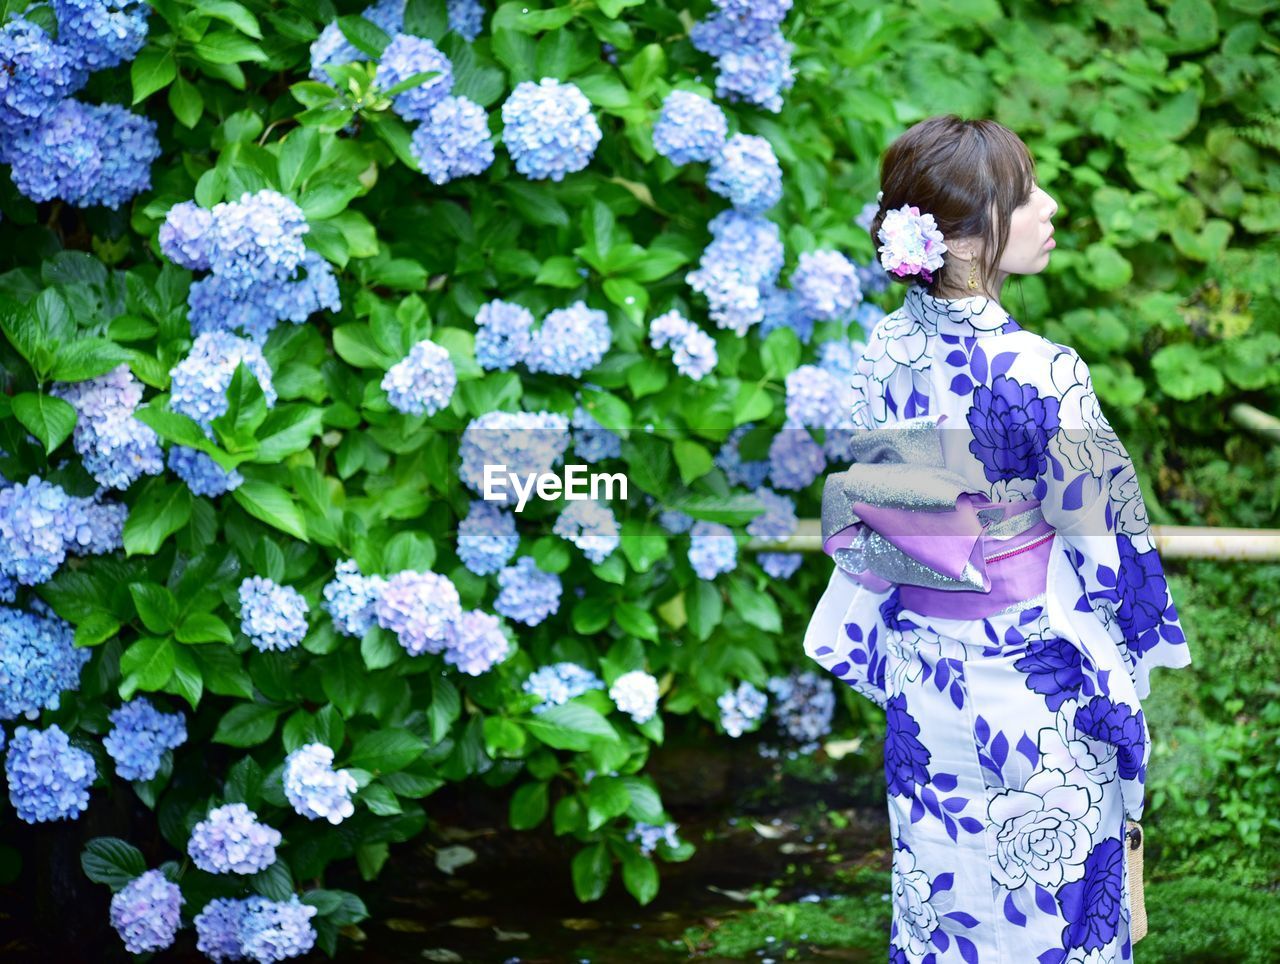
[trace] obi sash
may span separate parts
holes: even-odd
[[[1043,595],[1054,528],[1044,519],[1038,500],[993,502],[945,464],[939,431],[945,415],[911,418],[888,426],[855,432],[849,444],[853,462],[845,471],[829,474],[824,485],[821,516],[823,549],[848,577],[877,593],[899,584],[903,604],[922,614],[974,619]]]

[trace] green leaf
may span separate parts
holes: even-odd
[[[173,650],[174,656],[174,671],[164,689],[187,700],[193,710],[197,709],[203,693],[203,677],[198,663],[190,648],[180,647]]]
[[[283,708],[257,703],[243,703],[235,706],[223,716],[219,722],[212,740],[215,742],[237,747],[248,747],[263,743],[272,736],[277,718],[283,712]]]
[[[122,655],[120,661],[120,671],[123,678],[119,686],[121,698],[128,701],[137,690],[156,691],[163,687],[168,681],[174,669],[175,659],[172,643],[166,637],[140,637]]]
[[[88,614],[75,625],[75,646],[84,647],[97,645],[117,634],[122,624],[119,619],[106,612],[99,611]]]
[[[305,517],[288,492],[279,486],[257,479],[246,479],[244,483],[232,492],[233,497],[250,515],[303,541],[308,541]]]
[[[313,405],[293,405],[276,408],[269,415],[257,431],[258,445],[256,461],[264,463],[281,462],[287,457],[308,447],[312,439],[323,433],[322,409]]]
[[[422,739],[410,731],[402,729],[386,729],[367,734],[355,742],[350,759],[343,765],[370,770],[375,773],[386,773],[403,769],[426,752],[427,745]]]
[[[159,477],[149,480],[140,497],[131,510],[123,528],[123,543],[127,556],[154,554],[167,537],[186,525],[191,516],[193,499],[190,489],[183,483],[168,482]]]
[[[656,622],[650,614],[643,608],[632,603],[624,602],[618,602],[615,609],[614,617],[618,625],[623,631],[640,638],[656,642],[658,638],[658,630]]]
[[[776,603],[767,591],[757,591],[747,580],[735,578],[729,582],[729,594],[733,610],[747,623],[767,633],[780,633],[782,628],[781,615]]]
[[[698,641],[705,641],[723,619],[723,601],[719,591],[714,585],[706,581],[700,580],[693,585],[692,591],[686,591],[685,604],[689,627]]]
[[[369,809],[374,814],[380,816],[390,816],[403,813],[403,808],[393,791],[384,785],[375,783],[371,784],[360,791],[358,797]]]
[[[138,614],[145,627],[151,632],[161,634],[168,633],[173,627],[179,612],[178,602],[170,590],[158,583],[136,582],[128,586]]]
[[[190,613],[177,628],[175,636],[178,642],[189,644],[209,642],[221,642],[230,645],[234,640],[230,629],[222,619],[210,613]]]
[[[198,0],[195,10],[200,15],[220,20],[236,28],[241,32],[255,39],[263,40],[263,35],[256,17],[242,5],[232,0]]]
[[[1152,357],[1151,363],[1161,389],[1169,396],[1181,401],[1187,401],[1207,395],[1218,395],[1226,389],[1225,381],[1219,368],[1206,359],[1196,347],[1190,344],[1183,343],[1161,347]]]
[[[659,877],[657,869],[652,860],[630,849],[622,850],[621,858],[623,883],[627,890],[636,900],[642,906],[651,902],[659,891]]]
[[[359,15],[345,15],[337,18],[337,24],[344,37],[356,48],[375,60],[379,59],[391,39],[388,34],[375,24]]]
[[[563,704],[551,706],[541,713],[521,721],[532,734],[544,743],[556,749],[584,750],[589,749],[592,739],[601,738],[617,743],[621,737],[604,716],[597,711],[579,702],[570,701]]]
[[[626,786],[619,778],[603,774],[595,776],[587,786],[585,794],[587,805],[587,830],[592,831],[597,830],[611,819],[626,812],[630,804],[630,796]]]
[[[113,837],[97,837],[88,841],[81,855],[81,865],[86,876],[92,881],[109,886],[114,893],[147,870],[146,861],[141,851],[122,839]]]
[[[766,337],[761,347],[761,356],[764,363],[764,371],[767,377],[774,379],[782,379],[798,366],[801,355],[801,345],[796,331],[789,327],[784,326],[775,329]]]
[[[30,433],[44,443],[46,454],[50,453],[70,435],[76,425],[77,415],[75,408],[63,399],[34,392],[25,392],[13,397],[11,402],[13,414]]]
[[[571,871],[575,893],[579,901],[585,902],[597,899],[603,895],[612,872],[612,865],[605,842],[597,842],[581,849],[573,858],[571,864]]]
[[[672,452],[680,472],[682,482],[686,485],[710,472],[713,466],[713,457],[706,447],[688,438],[680,438],[673,443]]]
[[[288,901],[296,890],[288,863],[281,857],[277,857],[276,862],[248,878],[252,891],[274,901]]]
[[[301,127],[292,131],[280,142],[277,160],[278,175],[282,189],[287,192],[292,192],[299,188],[316,170],[320,162],[322,144],[319,132],[313,128]]]
[[[172,83],[177,75],[176,62],[171,49],[147,46],[140,51],[131,64],[130,72],[132,85],[132,103],[136,105],[153,93]]]
[[[535,829],[545,818],[548,810],[548,783],[543,781],[534,781],[520,785],[511,798],[509,809],[509,822],[512,829],[519,830]]]
[[[258,62],[267,62],[270,58],[260,45],[236,33],[225,30],[213,30],[192,46],[196,56],[212,65],[231,65],[247,61]]]
[[[76,382],[96,377],[110,371],[123,362],[127,362],[133,357],[131,351],[103,338],[85,338],[61,345],[54,354],[53,365],[49,374],[51,378],[61,381]]]
[[[399,644],[394,633],[375,624],[368,629],[361,640],[361,655],[367,668],[372,671],[391,666],[405,650]]]
[[[204,106],[203,98],[198,87],[178,73],[168,91],[168,104],[177,119],[188,128],[194,128],[203,114]]]

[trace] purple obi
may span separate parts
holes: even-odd
[[[902,605],[923,615],[951,618],[979,618],[1032,603],[1045,592],[1054,529],[1043,517],[1038,499],[994,503],[962,476],[946,468],[938,431],[946,416],[924,416],[854,433],[850,446],[853,462],[847,470],[826,477],[822,505],[823,549],[850,578],[878,593],[898,584]]]

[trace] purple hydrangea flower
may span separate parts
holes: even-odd
[[[532,556],[520,556],[514,565],[502,569],[498,575],[500,590],[494,602],[494,609],[503,616],[529,626],[536,626],[558,610],[563,590],[561,579],[557,574],[544,572],[538,568]]]
[[[551,706],[561,704],[591,689],[604,688],[604,683],[595,673],[571,661],[562,661],[537,668],[521,685],[525,692],[539,696],[543,702],[533,707],[534,714],[542,713]]]
[[[748,213],[761,213],[776,204],[782,198],[782,171],[771,145],[763,136],[738,133],[729,138],[720,150],[713,156],[707,178],[707,188],[729,200],[734,207]]]
[[[611,346],[612,338],[607,311],[589,308],[584,301],[579,300],[566,308],[556,309],[548,313],[540,327],[532,335],[530,345],[524,360],[530,371],[572,375],[578,377],[601,361]]]
[[[0,571],[13,578],[22,585],[36,585],[47,581],[65,560],[68,543],[77,542],[77,503],[61,487],[32,475],[26,483],[17,483],[0,489]]]
[[[152,869],[135,878],[113,896],[110,903],[109,919],[130,953],[137,954],[164,949],[171,946],[180,924],[180,908],[185,901],[177,884],[170,882],[160,870]]]
[[[149,5],[142,0],[52,0],[52,6],[57,19],[60,42],[76,53],[81,64],[90,71],[113,67],[127,61],[132,61],[144,45],[148,30],[147,20]]]
[[[492,614],[479,610],[470,610],[462,614],[455,624],[450,646],[445,652],[445,661],[467,674],[477,676],[488,671],[508,656],[512,649],[509,641],[502,631],[499,619]]]
[[[737,563],[737,546],[733,531],[727,525],[702,520],[694,521],[690,531],[691,544],[688,554],[689,563],[700,578],[710,581],[722,573],[733,571]]]
[[[450,94],[453,84],[452,64],[448,58],[431,40],[404,33],[397,33],[383,51],[375,76],[375,83],[381,90],[387,90],[419,73],[433,71],[437,73],[417,86],[403,91],[393,97],[393,110],[406,120],[428,120],[431,107]]]
[[[158,711],[145,696],[139,696],[110,712],[109,717],[112,727],[103,741],[104,747],[115,762],[117,774],[123,779],[133,781],[147,781],[155,777],[160,768],[163,754],[185,742],[187,735],[184,716],[180,713],[166,713]]]
[[[200,207],[195,201],[183,201],[170,208],[158,232],[158,240],[162,253],[178,266],[192,270],[207,270],[209,266],[209,246],[212,232],[213,216],[211,210]]]
[[[254,896],[247,899],[239,931],[240,941],[245,954],[261,964],[268,964],[307,953],[314,947],[317,934],[310,921],[317,913],[317,908],[301,902],[296,894],[291,894],[289,901],[273,901],[263,897]]]
[[[508,563],[518,549],[519,541],[514,515],[495,504],[481,499],[471,499],[467,517],[460,521],[458,528],[457,551],[459,558],[470,571],[481,576],[495,573]]]
[[[673,164],[680,165],[695,161],[708,162],[724,144],[728,131],[727,118],[721,109],[706,97],[687,90],[673,90],[665,98],[653,132],[653,142],[656,151],[670,160]]]
[[[389,577],[375,604],[376,620],[381,627],[395,632],[402,647],[411,655],[417,656],[425,652],[435,654],[443,652],[452,642],[454,625],[462,613],[457,589],[449,578],[439,573],[404,570]]]
[[[256,378],[264,394],[268,406],[274,405],[277,395],[272,383],[271,370],[259,346],[252,341],[224,332],[207,332],[198,335],[188,355],[171,370],[170,408],[193,419],[204,427],[208,436],[213,438],[209,423],[227,411],[226,391],[238,364],[242,361]]]
[[[241,630],[260,651],[289,649],[298,645],[307,634],[308,628],[306,616],[310,609],[304,597],[295,588],[279,585],[267,577],[253,576],[243,580],[239,586],[238,597],[241,609]]]
[[[772,578],[782,580],[790,579],[799,568],[803,561],[803,554],[796,552],[759,552],[756,559],[764,572]]]
[[[212,809],[204,820],[197,823],[192,830],[187,849],[189,855],[197,867],[212,874],[254,874],[272,865],[276,859],[276,848],[283,841],[280,831],[260,822],[255,812],[242,802],[234,802]]]
[[[748,522],[746,528],[748,535],[762,539],[779,540],[788,537],[796,531],[798,524],[794,499],[763,486],[759,486],[754,491],[755,496],[765,505],[766,511]]]
[[[488,116],[482,107],[466,97],[448,96],[433,104],[427,111],[423,122],[412,134],[410,150],[423,172],[433,183],[440,185],[456,178],[480,174],[489,168],[495,159],[495,151],[488,125]]]
[[[245,479],[236,469],[224,470],[206,453],[182,445],[175,445],[169,449],[167,460],[168,467],[186,484],[194,495],[215,497],[238,488]]]
[[[786,398],[786,416],[790,424],[818,428],[834,428],[852,404],[842,380],[829,370],[812,364],[804,364],[788,373],[784,379]]]
[[[862,298],[860,285],[855,266],[842,254],[833,250],[824,249],[801,253],[797,267],[791,276],[791,284],[801,298],[804,306],[810,316],[820,320],[842,320],[848,318]]]
[[[346,769],[333,770],[334,754],[332,748],[320,743],[311,743],[298,747],[287,756],[283,772],[283,783],[286,797],[297,813],[311,820],[324,819],[335,826],[354,813],[354,805],[349,798],[358,788],[355,777]]]
[[[562,457],[569,443],[568,420],[562,414],[550,412],[514,412],[492,411],[473,419],[464,431],[459,451],[462,463],[459,473],[462,482],[479,495],[484,495],[484,466],[489,465],[505,465],[508,472],[518,473],[522,478],[528,473],[547,473]],[[504,505],[515,504],[517,497],[513,486],[497,486],[500,499],[492,500]]]
[[[193,920],[197,935],[197,949],[213,962],[235,961],[244,959],[243,947],[240,940],[240,930],[248,898],[215,898],[208,903]]]
[[[0,719],[38,718],[41,709],[59,709],[61,692],[78,689],[81,671],[90,658],[90,649],[74,646],[74,629],[39,600],[33,600],[31,611],[0,606]]]
[[[521,305],[494,298],[480,307],[475,316],[477,328],[475,339],[476,358],[481,367],[490,370],[500,369],[505,370],[524,360],[531,344],[534,318],[531,312]]]
[[[376,622],[376,602],[385,585],[385,580],[380,575],[366,576],[361,574],[355,561],[349,559],[339,562],[335,568],[335,578],[323,588],[324,608],[329,612],[335,627],[342,634],[360,639]]]
[[[615,550],[620,543],[619,529],[612,509],[607,505],[591,499],[571,499],[553,524],[552,533],[571,542],[593,563],[599,564]]]
[[[21,726],[16,727],[5,758],[5,767],[10,801],[20,819],[30,824],[61,819],[75,819],[88,807],[88,789],[97,775],[96,764],[88,752],[72,746],[66,733],[55,723],[43,731]]]
[[[545,76],[539,82],[521,81],[502,106],[503,140],[514,161],[518,172],[532,179],[549,179],[560,182],[566,174],[582,170],[590,161],[602,137],[602,132],[592,111],[590,102],[576,85]]]
[[[740,485],[753,489],[760,485],[768,475],[770,467],[768,459],[744,461],[739,452],[739,445],[743,436],[755,427],[755,423],[747,423],[732,430],[713,459],[715,464],[723,470],[731,484]]]
[[[143,474],[156,475],[164,470],[164,455],[154,430],[132,416],[142,398],[142,386],[133,376],[127,363],[122,363],[108,373],[82,382],[53,384],[50,393],[67,401],[75,407],[78,416],[73,435],[73,442],[85,468],[100,485],[124,490]]]
[[[822,446],[814,440],[805,428],[797,423],[786,421],[780,431],[774,437],[769,448],[769,475],[775,487],[780,489],[795,490],[803,489],[813,482],[826,466],[826,455]]]
[[[405,358],[393,365],[386,373],[380,383],[392,407],[406,414],[421,415],[432,415],[449,405],[457,384],[456,372],[448,350],[427,338],[416,343]]]
[[[806,670],[785,676],[770,678],[768,688],[774,696],[773,714],[788,737],[802,744],[800,752],[810,752],[817,747],[817,740],[830,733],[836,702],[833,684],[829,676]]]

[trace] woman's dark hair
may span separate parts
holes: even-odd
[[[909,128],[892,143],[882,157],[880,175],[883,198],[869,229],[878,253],[878,233],[886,213],[907,204],[932,215],[944,239],[975,236],[982,238],[984,258],[978,269],[981,282],[994,277],[1006,245],[1013,211],[1029,200],[1035,183],[1035,164],[1029,150],[1017,135],[997,122],[988,119],[964,120],[954,114],[926,118]],[[923,287],[935,296],[943,285],[951,289],[963,289],[967,281],[958,264],[953,268],[951,258],[944,254],[944,265],[927,285],[917,274],[900,278],[890,273],[890,279]]]

